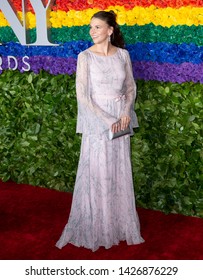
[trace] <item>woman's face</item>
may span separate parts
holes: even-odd
[[[111,27],[104,21],[97,18],[92,18],[91,22],[90,23],[90,32],[89,32],[92,39],[95,44],[99,44],[108,41],[109,36],[111,35],[113,31],[113,27]]]

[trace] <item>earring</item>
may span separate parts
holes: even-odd
[[[108,42],[111,42],[111,35],[109,35],[108,40]]]

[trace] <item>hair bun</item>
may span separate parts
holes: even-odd
[[[110,10],[109,13],[111,13],[114,17],[116,20],[116,13],[112,10]]]

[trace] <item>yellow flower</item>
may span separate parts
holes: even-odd
[[[201,8],[194,8],[191,10],[191,14],[193,19],[192,19],[196,26],[197,25],[203,25],[203,9]],[[195,9],[195,13],[194,11]]]
[[[61,23],[62,26],[71,27],[73,25],[73,21],[72,18],[68,17],[68,13],[67,12]]]
[[[143,24],[148,24],[152,21],[150,19],[151,11],[147,8],[140,7],[139,12],[138,23],[139,25],[139,21],[141,21],[140,24],[141,22],[143,26]]]
[[[135,13],[134,14],[133,10],[129,10],[126,17],[126,24],[130,26],[132,26],[136,24],[137,20]]]
[[[87,16],[87,21],[91,22],[90,21],[91,17],[97,12],[100,10],[97,8],[90,8],[86,10],[85,9],[86,18]]]
[[[63,19],[66,14],[66,12],[62,11],[58,10],[60,11],[55,12],[51,12],[50,15],[50,21],[52,25],[52,27],[57,28],[58,28],[62,27],[62,23]]]
[[[126,10],[124,6],[121,6],[115,5],[113,8],[114,11],[120,13],[118,12],[123,13],[126,11]]]
[[[120,12],[117,14],[117,23],[120,25],[124,25],[126,22],[126,13]]]
[[[0,13],[0,26],[3,27],[9,26],[9,23],[4,16],[4,15],[1,11]]]
[[[36,27],[36,18],[35,14],[34,14],[30,12],[29,11],[26,15],[26,16],[28,20],[28,27],[31,29]]]
[[[132,14],[130,12],[130,16],[131,15],[133,15],[134,19],[134,24],[144,25],[143,24],[143,22],[141,14],[141,7],[137,6],[135,6],[132,10]],[[131,16],[131,22],[133,23],[132,18]]]
[[[81,26],[85,24],[86,24],[87,18],[86,20],[86,15],[84,18],[84,14],[86,14],[82,11],[75,11],[74,21],[73,21],[75,26]]]
[[[66,12],[61,10],[58,10],[57,13],[58,20],[59,19],[63,20],[66,16]]]

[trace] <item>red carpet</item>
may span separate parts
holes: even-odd
[[[141,225],[142,235],[146,242],[139,245],[127,246],[125,242],[121,242],[119,246],[115,246],[108,250],[101,248],[94,253],[89,250],[82,248],[77,248],[72,245],[68,245],[61,250],[55,247],[55,243],[58,239],[67,220],[70,208],[72,196],[71,194],[43,188],[24,185],[18,185],[12,182],[0,183],[0,242],[1,246],[0,253],[0,260],[63,260],[67,259],[72,260],[147,260],[203,260],[203,219],[194,217],[188,217],[177,214],[172,214],[166,215],[162,212],[138,208]]]

